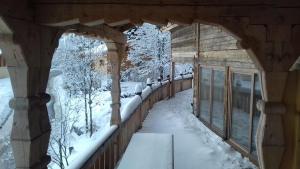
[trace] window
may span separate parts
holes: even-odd
[[[200,117],[206,121],[206,122],[210,122],[210,93],[211,75],[211,71],[210,69],[202,68],[200,72],[200,113]]]
[[[200,106],[200,119],[207,126],[219,135],[228,140],[228,142],[246,156],[250,157],[255,162],[257,158],[256,143],[255,143],[258,124],[260,116],[260,113],[256,106],[257,101],[262,99],[260,82],[259,77],[255,70],[243,71],[245,70],[236,70],[232,68],[227,69],[218,67],[200,67],[200,92],[199,96]]]
[[[224,96],[225,90],[225,73],[224,69],[206,68],[200,68],[200,119],[204,121],[206,125],[207,125],[215,130],[220,135],[224,136],[225,128],[225,111],[224,100],[225,94]]]
[[[216,70],[214,70],[213,73],[213,88],[212,93],[213,91],[212,106],[212,125],[222,132],[223,134],[224,130],[224,118],[225,120],[224,111],[224,104],[225,80],[224,71]]]
[[[246,73],[242,73],[236,70],[231,72],[231,90],[230,97],[231,95],[230,118],[230,140],[233,144],[237,144],[241,149],[242,153],[248,156],[252,159],[256,160],[257,158],[256,143],[255,143],[258,124],[260,116],[260,111],[256,107],[257,101],[262,99],[260,82],[258,74],[250,71]]]
[[[251,85],[252,77],[251,75],[246,75],[235,73],[233,73],[232,82],[232,104],[231,111],[232,109],[231,120],[231,138],[239,144],[243,146],[248,149],[249,149],[249,131],[250,125],[249,121],[250,115]]]

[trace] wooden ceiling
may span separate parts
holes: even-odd
[[[148,22],[159,25],[165,25],[169,22],[186,25],[199,21],[211,23],[218,23],[219,18],[235,16],[255,18],[252,22],[260,23],[273,22],[278,22],[277,15],[284,15],[287,13],[292,13],[295,15],[300,16],[300,1],[294,0],[216,0],[133,0],[33,0],[30,4],[33,8],[34,18],[35,22],[55,26],[65,26],[79,23],[89,26],[93,26],[105,23],[113,27],[128,27],[128,24],[140,24],[144,22]]]

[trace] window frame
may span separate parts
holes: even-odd
[[[227,106],[226,102],[227,96],[227,67],[220,66],[216,66],[200,65],[199,68],[200,69],[199,72],[199,117],[198,117],[203,123],[204,124],[218,135],[224,139],[226,139],[227,125],[227,116],[226,112]],[[224,104],[223,102],[224,108],[224,112],[223,127],[224,131],[222,131],[217,127],[212,124],[212,109],[213,103],[212,105],[213,97],[213,85],[212,85],[214,82],[214,72],[215,70],[224,72]],[[211,70],[210,71],[210,89],[209,94],[210,92],[209,105],[209,122],[208,122],[204,119],[201,116],[201,103],[200,99],[201,95],[201,86],[200,88],[201,82],[201,71],[203,68]]]
[[[199,116],[199,120],[206,126],[222,138],[235,149],[241,153],[244,156],[248,157],[254,164],[258,165],[257,156],[251,152],[253,152],[252,141],[252,137],[254,137],[253,127],[254,113],[254,109],[255,103],[254,105],[255,76],[258,76],[262,98],[263,98],[263,89],[261,79],[261,74],[259,70],[255,69],[250,69],[234,68],[227,66],[217,66],[203,65],[199,65],[199,113],[198,111]],[[239,144],[231,137],[232,117],[232,92],[233,74],[235,73],[245,75],[251,75],[251,90],[249,110],[250,114],[249,113],[248,145],[249,149]],[[222,71],[224,72],[224,127],[224,131],[222,131],[217,127],[212,124],[212,109],[213,105],[212,100],[213,102],[214,78],[215,70]],[[201,82],[200,84],[201,78],[201,72],[203,68],[208,69],[211,71],[210,78],[210,87],[209,110],[209,123],[201,117]]]
[[[254,69],[246,69],[230,68],[229,70],[229,74],[228,97],[229,95],[228,102],[228,133],[227,138],[228,136],[228,141],[233,147],[239,151],[245,156],[249,157],[250,160],[256,164],[258,164],[257,157],[256,158],[254,154],[252,154],[252,137],[254,136],[252,132],[253,124],[254,106],[254,96],[255,80],[255,76],[256,74],[259,78],[261,83],[260,73],[258,70]],[[251,77],[251,89],[250,104],[249,109],[250,107],[249,113],[250,111],[249,118],[249,123],[248,136],[249,134],[248,141],[248,145],[249,149],[239,144],[231,137],[232,117],[232,90],[233,74],[235,73],[245,75],[250,75]],[[262,85],[260,85],[260,90],[262,95],[263,90],[262,89]]]

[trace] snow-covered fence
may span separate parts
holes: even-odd
[[[122,123],[119,127],[113,126],[112,127],[113,132],[111,132],[110,136],[106,136],[102,143],[98,143],[99,147],[95,148],[91,153],[89,153],[86,161],[78,164],[77,168],[86,169],[114,169],[120,159],[125,151],[133,134],[141,127],[143,121],[147,116],[149,111],[155,103],[159,101],[164,99],[169,98],[170,94],[171,83],[168,81],[163,81],[165,82],[155,84],[151,86],[147,86],[142,92],[141,96],[137,95],[132,98],[123,109],[121,113]],[[174,83],[176,91],[177,92],[188,89],[192,87],[192,75],[186,75],[182,77],[175,78]]]

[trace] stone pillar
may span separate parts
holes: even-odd
[[[170,72],[171,76],[170,77],[171,84],[170,89],[170,97],[174,97],[175,95],[175,80],[174,82],[175,76],[175,62],[172,61],[171,63],[170,70],[171,68]]]
[[[6,59],[8,69],[11,79],[14,94],[14,98],[10,102],[10,107],[14,109],[14,115],[11,138],[11,142],[16,165],[16,168],[25,169],[46,169],[51,159],[47,154],[49,140],[51,129],[46,104],[50,100],[50,96],[45,93],[47,85],[48,77],[53,53],[57,45],[58,30],[48,27],[44,27],[21,21],[9,19],[5,19],[8,25],[11,30],[5,34],[1,34],[1,39],[0,46],[2,49],[3,54]]]
[[[121,93],[120,86],[120,69],[122,57],[125,53],[125,48],[124,44],[120,44],[112,41],[106,41],[106,43],[108,50],[108,58],[110,66],[111,75],[112,79],[112,88],[111,92],[112,98],[112,102],[111,106],[112,108],[111,121],[111,125],[118,125],[121,123],[120,106],[120,91]]]

